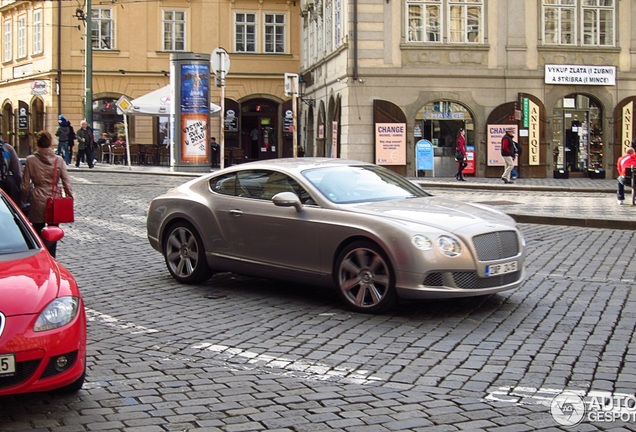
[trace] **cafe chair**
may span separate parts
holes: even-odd
[[[113,164],[117,164],[119,160],[120,163],[125,164],[126,160],[126,152],[125,147],[126,146],[117,144],[118,145],[113,145],[111,148],[112,155],[111,159]]]
[[[139,164],[140,162],[140,145],[138,144],[132,144],[129,146],[130,160],[131,164]]]
[[[112,165],[112,158],[111,145],[106,143],[102,144],[100,149],[101,151],[101,161],[102,163],[107,162]]]

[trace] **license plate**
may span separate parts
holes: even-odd
[[[485,267],[485,276],[487,277],[515,272],[518,270],[518,261],[509,261],[511,262],[501,263],[502,264],[489,265]]]
[[[15,359],[13,354],[6,355],[0,355],[0,375],[15,374]]]

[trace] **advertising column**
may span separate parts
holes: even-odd
[[[171,54],[171,83],[173,94],[171,99],[172,107],[171,125],[172,131],[171,168],[181,171],[208,172],[210,156],[209,135],[210,101],[210,54],[183,53],[183,54]]]

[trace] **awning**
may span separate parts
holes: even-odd
[[[171,90],[170,85],[168,85],[141,96],[131,101],[132,108],[125,114],[132,115],[168,116],[172,113],[170,111],[171,107],[170,98]],[[219,116],[221,107],[213,103],[210,103],[210,112],[211,116]]]

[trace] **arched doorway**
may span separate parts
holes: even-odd
[[[265,98],[256,98],[241,103],[241,112],[240,133],[242,138],[241,147],[245,152],[246,158],[250,160],[259,160],[277,158],[279,149],[279,103]]]
[[[468,108],[457,102],[446,100],[440,100],[427,103],[418,111],[414,124],[414,135],[413,143],[423,139],[429,140],[433,145],[434,151],[435,177],[453,177],[457,170],[457,165],[454,157],[457,137],[459,129],[463,128],[466,132],[466,144],[475,146],[475,131],[473,117]]]
[[[122,115],[117,114],[116,99],[109,97],[97,99],[93,100],[93,126],[94,134],[97,138],[103,133],[107,133],[113,142],[119,137],[125,138],[124,120]],[[129,135],[132,136],[134,131],[129,131]]]
[[[568,171],[570,177],[605,178],[603,127],[602,126],[603,110],[599,101],[594,97],[583,94],[570,94],[558,101],[553,112],[553,153],[555,169]]]

